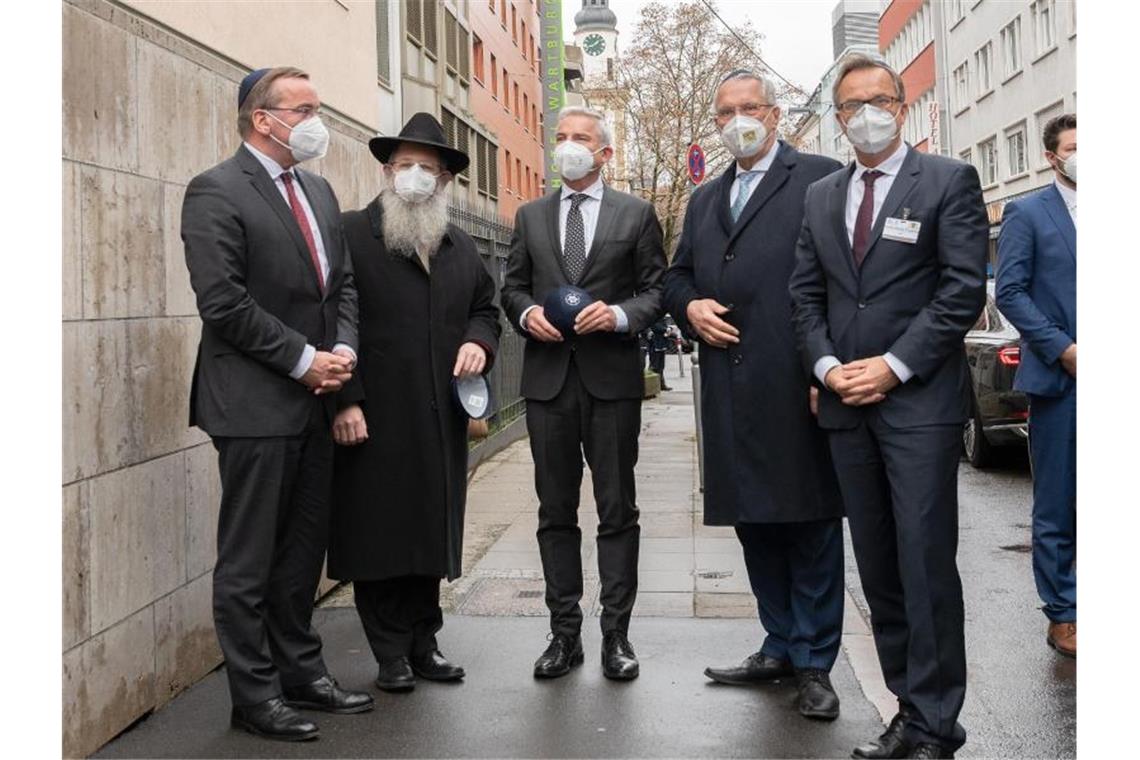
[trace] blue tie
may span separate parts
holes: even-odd
[[[734,224],[738,219],[750,197],[750,190],[752,185],[760,176],[761,172],[757,171],[747,171],[738,175],[738,190],[736,199],[731,208],[731,213]]]

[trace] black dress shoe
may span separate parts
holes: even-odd
[[[463,679],[466,671],[461,667],[451,663],[436,649],[424,654],[411,657],[411,668],[416,676],[433,681],[454,681]]]
[[[734,685],[745,685],[766,682],[792,676],[795,672],[790,662],[765,655],[760,652],[756,652],[744,660],[740,665],[721,668],[707,667],[704,672],[707,677],[719,683]]]
[[[603,636],[602,655],[603,674],[608,678],[616,680],[631,680],[639,676],[639,664],[635,654],[625,634],[619,631],[610,631]]]
[[[921,758],[925,760],[933,760],[945,758],[954,759],[954,754],[937,743],[923,742],[916,745],[907,757],[912,758]]]
[[[872,759],[879,760],[907,757],[912,747],[904,738],[904,727],[909,717],[909,712],[900,710],[892,719],[886,729],[877,740],[857,747],[852,754],[852,758]]]
[[[251,706],[234,706],[231,715],[231,725],[269,739],[288,741],[304,741],[316,738],[319,733],[318,726],[305,718],[286,703],[282,697],[276,697]]]
[[[572,667],[580,665],[585,661],[580,636],[571,636],[564,634],[556,633],[545,651],[536,661],[534,667],[534,678],[554,678],[562,676],[568,673]]]
[[[284,695],[288,705],[295,708],[310,709],[339,714],[351,714],[364,712],[373,709],[373,697],[365,692],[355,692],[341,689],[332,677],[326,675],[313,682],[302,686],[287,688]]]
[[[840,704],[839,699],[832,686],[827,671],[820,669],[797,669],[796,674],[798,690],[797,709],[802,716],[813,719],[824,720],[835,720],[839,714]]]
[[[379,659],[379,672],[375,684],[379,689],[389,692],[405,692],[413,690],[415,686],[415,676],[407,656],[399,656],[397,657],[387,657]]]

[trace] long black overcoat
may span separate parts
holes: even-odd
[[[488,350],[488,370],[497,350],[500,329],[498,308],[493,302],[496,288],[468,234],[450,225],[428,275],[417,258],[387,251],[382,240],[381,207],[376,199],[363,210],[344,213],[342,225],[356,274],[359,299],[359,361],[354,377],[338,395],[338,406],[360,403],[368,426],[368,441],[352,447],[337,446],[334,470],[334,498],[328,560],[329,577],[345,580],[376,580],[408,574],[453,578],[460,576],[467,473],[467,418],[454,401],[451,380],[458,349],[464,342],[474,341]]]
[[[724,350],[699,343],[705,479],[704,522],[710,525],[797,522],[842,517],[843,509],[825,435],[809,410],[809,381],[796,347],[788,284],[795,262],[795,248],[803,217],[805,192],[808,185],[841,167],[827,157],[801,154],[783,142],[735,224],[730,216],[730,189],[735,177],[735,163],[713,181],[695,191],[689,203],[677,252],[665,278],[664,302],[669,313],[692,338],[699,339],[686,318],[686,305],[695,298],[712,298],[733,308],[729,319],[741,332],[741,342]]]

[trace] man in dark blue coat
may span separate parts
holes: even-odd
[[[999,308],[1021,333],[1023,348],[1013,387],[1028,394],[1030,406],[1031,454],[1034,466],[1033,541],[1033,568],[1037,588],[1048,620],[1047,643],[1062,655],[1076,657],[1076,303],[1076,115],[1066,113],[1048,122],[1043,133],[1045,154],[1056,172],[1054,183],[1034,194],[1005,206],[999,243],[996,295]]]
[[[780,113],[772,83],[748,71],[735,71],[724,79],[715,95],[716,122],[726,146],[737,160],[720,177],[695,192],[689,203],[677,252],[665,279],[665,306],[684,330],[700,340],[701,403],[705,474],[704,522],[709,525],[735,525],[766,636],[760,649],[738,666],[706,669],[707,676],[721,683],[745,684],[796,676],[799,686],[798,711],[808,718],[835,719],[840,707],[828,676],[839,650],[843,608],[842,504],[825,437],[812,414],[810,383],[796,349],[788,288],[808,185],[841,167],[829,158],[801,154],[774,136]]]

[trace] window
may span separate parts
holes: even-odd
[[[517,10],[512,3],[511,10],[511,33],[513,42],[517,47],[518,43],[517,28],[518,27],[517,20]]]
[[[524,124],[524,128],[528,131],[530,131],[530,125],[529,116],[530,108],[528,95],[524,93],[523,98],[523,106],[522,117]]]
[[[507,69],[504,67],[502,71],[503,99],[504,108],[509,111],[510,107],[510,89]]]
[[[376,0],[377,54],[377,75],[380,82],[386,85],[391,85],[391,78],[389,34],[389,5],[388,0]]]
[[[969,106],[971,101],[970,97],[969,82],[969,63],[966,61],[956,68],[953,73],[954,91],[953,89],[955,99],[954,108],[956,112]]]
[[[458,52],[458,23],[456,17],[452,14],[450,10],[445,10],[444,42],[445,46],[444,56],[447,67],[453,72],[458,72],[459,65],[458,61],[459,57]]]
[[[1041,169],[1050,167],[1048,163],[1045,159],[1043,152],[1043,135],[1045,127],[1049,120],[1058,116],[1065,112],[1063,101],[1058,101],[1036,112],[1035,117],[1036,127],[1034,144],[1036,149],[1035,152],[1037,168]]]
[[[980,180],[983,186],[994,184],[997,180],[997,157],[996,138],[991,138],[978,144],[980,164],[979,168],[981,177]]]
[[[483,84],[484,81],[484,53],[482,40],[477,35],[473,35],[472,50],[473,70],[474,78]],[[492,71],[494,71],[494,64],[492,61]]]
[[[972,149],[968,148],[960,152],[959,158],[966,163],[971,164],[973,163]]]
[[[1004,75],[1006,79],[1022,69],[1021,38],[1021,20],[1019,15],[1001,30],[1001,38],[1004,66]]]
[[[527,32],[527,26],[525,20],[520,23],[520,28],[519,37],[520,43],[527,40],[528,37]],[[520,45],[522,48],[522,55],[525,61],[527,60],[529,55],[529,45],[524,46]]]
[[[488,142],[488,154],[487,158],[488,178],[488,192],[491,197],[497,199],[498,195],[499,182],[498,177],[498,146]]]
[[[1033,22],[1035,42],[1035,53],[1039,56],[1056,46],[1055,0],[1036,0],[1031,7]]]
[[[422,44],[423,38],[423,24],[422,20],[423,8],[423,0],[406,0],[405,5],[407,34],[416,44]]]
[[[492,14],[496,14],[496,5],[495,0],[489,0],[489,8]]]
[[[1009,164],[1009,176],[1013,177],[1026,172],[1028,168],[1026,136],[1026,128],[1024,122],[1006,132],[1007,152]]]
[[[515,162],[516,192],[521,196],[523,191],[522,168],[521,159],[516,158]]]
[[[964,4],[964,0],[949,0],[949,21],[951,25],[953,25],[964,17],[965,13]]]
[[[491,86],[492,95],[494,98],[498,98],[499,92],[499,71],[497,67],[497,59],[493,52],[490,56]]]
[[[437,2],[433,0],[420,0],[419,4],[423,10],[423,35],[424,49],[435,58],[438,54]]]
[[[513,85],[513,109],[512,113],[518,118],[520,114],[519,105],[520,101],[519,96],[519,86],[517,80]]]
[[[992,74],[992,42],[989,42],[981,48],[975,52],[975,66],[977,82],[977,95],[979,98],[989,92],[993,89]]]
[[[505,162],[504,169],[505,167],[504,182],[506,188],[509,192],[512,188],[511,172],[512,168],[511,152],[509,150],[505,150]]]
[[[500,0],[500,22],[504,29],[506,28],[507,18],[506,0]]]

